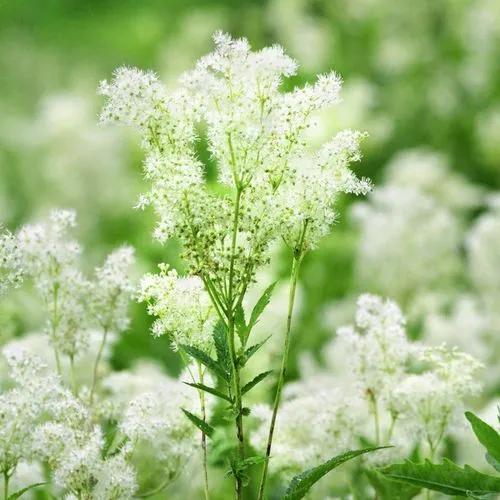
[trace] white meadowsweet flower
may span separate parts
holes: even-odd
[[[350,398],[329,383],[321,384],[317,379],[310,384],[299,382],[289,391],[287,399],[283,401],[277,418],[270,471],[283,477],[288,478],[326,460],[355,446],[358,421],[359,413],[356,406],[359,402],[354,398]],[[264,405],[256,405],[252,410],[252,414],[258,421],[259,425],[251,436],[252,445],[258,450],[265,449],[272,409]]]
[[[115,250],[108,255],[103,265],[95,270],[96,277],[92,292],[93,311],[99,324],[103,329],[118,332],[122,331],[127,328],[129,321],[127,314],[127,309],[130,298],[134,290],[130,277],[130,269],[134,262],[134,249],[130,247],[125,246]]]
[[[89,283],[77,267],[80,250],[78,243],[68,238],[67,232],[76,225],[76,213],[69,210],[54,210],[47,221],[23,226],[18,234],[19,246],[22,252],[22,261],[28,275],[32,278],[45,304],[48,314],[48,333],[53,344],[57,351],[72,357],[88,348],[89,323],[85,304],[88,297]]]
[[[363,294],[358,299],[354,325],[342,327],[337,330],[337,336],[329,350],[348,358],[348,364],[355,373],[360,387],[364,393],[369,393],[375,398],[386,396],[405,371],[406,364],[416,349],[406,338],[405,319],[396,303],[373,295]]]
[[[178,473],[198,448],[199,444],[199,434],[193,425],[182,412],[182,407],[196,414],[199,403],[190,388],[179,381],[163,376],[152,391],[142,393],[132,399],[128,404],[119,423],[120,431],[129,438],[133,446],[134,457],[139,460],[143,459],[154,464],[160,471],[163,477],[173,477]]]
[[[469,275],[476,289],[489,310],[494,313],[498,310],[498,301],[500,297],[500,281],[499,277],[500,255],[500,195],[498,193],[490,197],[490,210],[481,215],[477,220],[469,232],[466,239],[466,245]]]
[[[455,426],[460,426],[463,422],[464,402],[466,398],[477,395],[481,389],[481,385],[477,380],[477,372],[483,366],[472,357],[455,349],[450,349],[442,346],[438,348],[428,348],[423,350],[420,359],[426,363],[426,370],[418,374],[410,374],[402,378],[399,384],[394,387],[389,404],[391,411],[403,424],[405,432],[410,436],[423,440],[428,445],[431,456],[435,454],[445,435]]]
[[[5,472],[13,471],[21,460],[31,460],[37,448],[36,427],[49,417],[56,419],[74,420],[79,413],[80,406],[66,389],[61,386],[59,378],[47,371],[47,368],[39,358],[28,355],[25,351],[14,346],[8,346],[3,352],[10,369],[10,376],[15,385],[0,395],[0,469]],[[88,415],[83,413],[78,420],[80,425]]]
[[[132,125],[141,128],[147,128],[153,119],[161,116],[163,104],[165,97],[165,90],[153,72],[144,72],[134,68],[121,67],[115,71],[113,82],[102,81],[99,87],[99,93],[108,98],[107,103],[101,112],[101,122],[105,123],[115,121],[127,125]]]
[[[449,289],[453,284],[459,268],[459,252],[461,240],[460,228],[457,220],[448,209],[438,204],[434,199],[411,187],[386,186],[378,189],[371,194],[368,202],[358,204],[354,207],[353,214],[359,226],[360,238],[356,261],[356,270],[358,281],[371,291],[393,297],[405,305],[416,295],[430,289]]]
[[[140,197],[138,207],[152,205],[159,218],[154,234],[161,242],[175,235],[181,240],[190,274],[208,277],[220,293],[227,284],[230,266],[234,287],[244,289],[253,279],[258,268],[268,262],[270,244],[284,237],[293,249],[300,243],[304,223],[308,226],[307,241],[302,241],[304,250],[315,246],[318,239],[328,231],[335,217],[333,206],[339,192],[364,193],[371,188],[366,180],[358,180],[347,165],[360,158],[358,143],[362,133],[343,131],[316,153],[310,151],[306,131],[315,124],[315,114],[339,102],[341,79],[334,73],[320,75],[316,82],[289,92],[281,92],[281,80],[296,73],[297,65],[278,45],[253,52],[247,40],[235,39],[219,31],[214,36],[215,50],[200,59],[193,70],[183,75],[175,92],[160,91],[158,79],[151,74],[133,70],[119,70],[110,84],[104,83],[100,90],[108,98],[103,113],[104,121],[116,120],[138,127],[142,134],[146,156],[144,172],[151,185],[150,191]],[[212,159],[216,165],[220,182],[231,189],[217,192],[208,188],[204,178],[205,165],[198,159],[196,133],[201,123]],[[231,234],[235,229],[237,234],[233,244]]]
[[[441,205],[455,211],[464,211],[473,209],[482,203],[482,189],[472,184],[459,174],[451,170],[446,157],[442,154],[422,148],[401,151],[389,163],[386,170],[386,184],[407,188],[414,188],[431,197]]]
[[[212,344],[212,335],[216,320],[214,308],[200,278],[193,276],[179,277],[177,271],[168,269],[167,265],[160,265],[160,274],[149,274],[144,276],[140,286],[139,301],[147,302],[149,314],[157,317],[152,327],[152,331],[155,336],[167,334],[171,337],[173,346],[177,349],[182,344],[192,345],[206,351],[210,351]]]
[[[92,496],[97,500],[127,500],[132,498],[137,489],[136,474],[134,469],[121,452],[117,454],[99,462],[99,466],[96,472],[96,477],[97,483]]]
[[[0,234],[0,296],[4,294],[9,288],[18,286],[22,280],[23,271],[21,255],[17,240],[11,233],[5,232],[4,234]],[[2,228],[0,225],[0,231]]]

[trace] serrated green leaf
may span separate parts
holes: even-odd
[[[45,482],[41,482],[37,483],[34,483],[13,493],[8,496],[7,500],[15,500],[19,498],[25,493],[30,490],[43,485],[48,484]]]
[[[206,422],[201,419],[195,415],[183,408],[182,409],[182,410],[189,420],[195,425],[205,434],[210,437],[212,437],[215,431],[215,429]]]
[[[231,469],[225,472],[227,477],[232,475],[246,481],[248,480],[248,475],[244,472],[248,469],[253,466],[261,463],[267,460],[266,456],[258,455],[254,455],[246,458],[242,460],[235,459],[231,460]]]
[[[245,345],[247,337],[248,329],[245,318],[245,313],[241,303],[239,303],[235,310],[235,316],[234,316],[236,331],[242,345]]]
[[[316,467],[310,469],[294,477],[286,490],[282,500],[301,500],[315,483],[333,469],[350,460],[364,454],[389,447],[383,446],[385,447],[375,447],[349,451],[333,458]]]
[[[183,382],[187,385],[195,388],[209,393],[215,396],[225,400],[231,403],[232,403],[232,399],[230,397],[214,388],[205,385],[200,383],[193,383]]]
[[[226,372],[231,373],[231,360],[229,348],[227,338],[227,328],[223,321],[219,320],[216,324],[214,328],[213,334],[213,338],[216,351],[218,365],[219,364]]]
[[[181,350],[182,349],[189,355],[201,363],[217,375],[227,382],[231,381],[230,380],[230,376],[226,369],[222,366],[215,360],[201,350],[193,346],[184,345],[180,345]]]
[[[253,328],[258,321],[261,315],[270,301],[273,290],[277,282],[274,282],[265,290],[255,305],[252,311],[247,327],[249,334]]]
[[[241,355],[239,362],[241,366],[244,366],[249,359],[272,337],[270,336],[269,336],[261,342],[258,343],[253,345],[244,351],[243,355]]]
[[[445,458],[442,464],[434,464],[429,461],[423,463],[417,464],[407,461],[401,464],[396,464],[380,469],[380,472],[391,479],[408,483],[453,496],[472,497],[482,497],[489,495],[500,493],[500,478],[487,475],[479,472],[467,465],[462,468]]]
[[[372,469],[366,469],[365,473],[371,485],[375,490],[377,494],[377,498],[380,500],[411,500],[421,491],[421,487],[416,486],[411,484],[393,480],[386,477],[376,470]]]
[[[470,423],[475,434],[480,443],[487,449],[487,461],[498,471],[500,471],[500,434],[493,428],[470,411],[464,414]]]
[[[244,385],[241,391],[242,395],[243,395],[249,391],[256,385],[270,374],[272,373],[272,370],[264,372],[263,372],[258,375],[251,380],[251,381]]]

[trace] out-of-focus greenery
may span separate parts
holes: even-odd
[[[452,169],[487,190],[500,189],[500,3],[496,0],[419,0],[411,3],[386,0],[274,0],[268,1],[190,0],[0,0],[0,221],[11,229],[46,213],[51,207],[71,207],[79,211],[80,237],[91,257],[88,266],[94,265],[110,248],[127,241],[137,249],[140,273],[152,269],[162,260],[182,268],[175,241],[163,247],[152,241],[153,214],[132,209],[140,192],[146,187],[140,172],[141,157],[137,139],[127,131],[102,128],[96,123],[100,102],[95,90],[100,79],[108,78],[116,66],[132,65],[157,71],[168,84],[199,57],[211,49],[211,34],[219,28],[249,39],[254,48],[280,42],[301,64],[299,75],[287,86],[311,81],[316,73],[334,69],[344,77],[344,102],[327,116],[321,117],[321,133],[326,136],[346,127],[369,131],[358,172],[382,184],[386,164],[401,150],[422,146],[443,153]],[[345,210],[353,200],[342,201],[338,224],[329,238],[305,262],[301,287],[301,314],[294,332],[294,365],[301,351],[317,352],[330,333],[323,314],[326,304],[362,290],[353,273],[357,236]],[[162,362],[173,373],[180,367],[165,338],[153,339],[149,333],[150,320],[141,305],[134,305],[131,329],[117,345],[113,359],[116,368],[129,367],[136,358],[150,356]],[[13,336],[35,325],[36,321],[6,307],[15,325]],[[278,274],[288,275],[285,258]]]

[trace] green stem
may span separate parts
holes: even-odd
[[[74,362],[74,356],[70,356],[70,372],[72,388],[73,393],[76,397],[77,393],[77,385],[75,373]]]
[[[58,287],[57,283],[53,287],[53,311],[51,325],[51,331],[52,341],[54,346],[54,350],[56,365],[57,372],[60,377],[62,377],[62,372],[59,353],[56,344],[55,340],[58,322],[58,312],[57,308],[58,300]]]
[[[106,343],[108,330],[107,328],[104,328],[101,343],[94,363],[92,381],[89,399],[89,405],[91,406],[93,403],[93,399],[98,379],[98,371],[99,365],[103,352]]]
[[[207,455],[207,450],[206,435],[203,431],[202,434],[201,440],[203,455],[202,459],[203,459],[204,485],[204,489],[205,499],[209,500],[209,483],[208,478]],[[199,390],[200,403],[203,422],[206,422],[206,415],[205,394],[203,390]],[[200,363],[198,363],[198,374],[200,383],[204,384],[203,372]]]
[[[379,418],[378,403],[375,395],[371,389],[368,389],[368,396],[371,403],[374,420],[375,438],[375,444],[378,446],[380,443],[380,425]]]
[[[238,443],[238,456],[240,461],[243,461],[245,456],[242,405],[241,385],[239,367],[236,352],[235,343],[234,294],[234,269],[239,217],[242,190],[238,186],[236,192],[235,208],[232,233],[231,252],[228,286],[228,302],[227,306],[228,318],[228,339],[232,368],[232,382],[236,408],[236,432]],[[235,491],[237,500],[242,499],[243,489],[243,483],[241,477],[236,477]]]
[[[296,291],[302,257],[301,251],[298,255],[294,255],[290,280],[287,320],[283,353],[282,357],[281,368],[276,391],[268,437],[266,449],[266,459],[263,466],[263,470],[259,490],[258,499],[262,500],[264,495],[265,485],[267,478],[268,468],[277,414],[281,398],[281,395],[286,375],[288,358],[290,345],[290,341],[293,309],[294,307]]]
[[[7,500],[9,496],[9,486],[10,474],[9,476],[8,472],[4,471],[3,475],[4,477],[4,498]]]

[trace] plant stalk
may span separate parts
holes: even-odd
[[[204,477],[204,488],[205,500],[209,500],[209,485],[208,478],[207,455],[207,449],[206,436],[205,432],[201,433],[202,454]],[[203,422],[206,422],[206,415],[205,394],[203,390],[199,390],[200,404]],[[198,374],[200,383],[204,384],[203,372],[200,363],[198,363]]]
[[[242,193],[241,188],[237,187],[236,195],[231,247],[231,254],[228,285],[228,302],[227,306],[228,318],[228,341],[231,359],[232,369],[232,382],[236,408],[236,432],[238,443],[238,457],[241,462],[245,457],[244,438],[244,433],[242,409],[242,402],[240,372],[237,360],[235,344],[235,329],[234,306],[235,301],[234,292],[234,268],[239,218],[241,195]],[[243,486],[241,478],[236,476],[235,493],[238,500],[242,500]]]
[[[290,344],[292,318],[296,294],[296,290],[303,253],[299,252],[293,256],[292,269],[290,279],[290,283],[288,307],[287,319],[285,337],[281,366],[274,402],[272,415],[267,442],[265,458],[261,480],[259,488],[258,500],[262,500],[264,496],[265,486],[267,478],[268,468],[274,433],[277,414],[281,398],[282,391],[287,370],[287,366]]]
[[[95,361],[93,369],[92,381],[89,399],[90,407],[93,403],[93,399],[96,388],[98,377],[98,369],[99,365],[107,339],[108,329],[104,328],[102,339],[99,348]]]
[[[7,500],[9,496],[9,486],[10,474],[9,476],[8,472],[4,471],[3,475],[4,477],[4,498]]]

